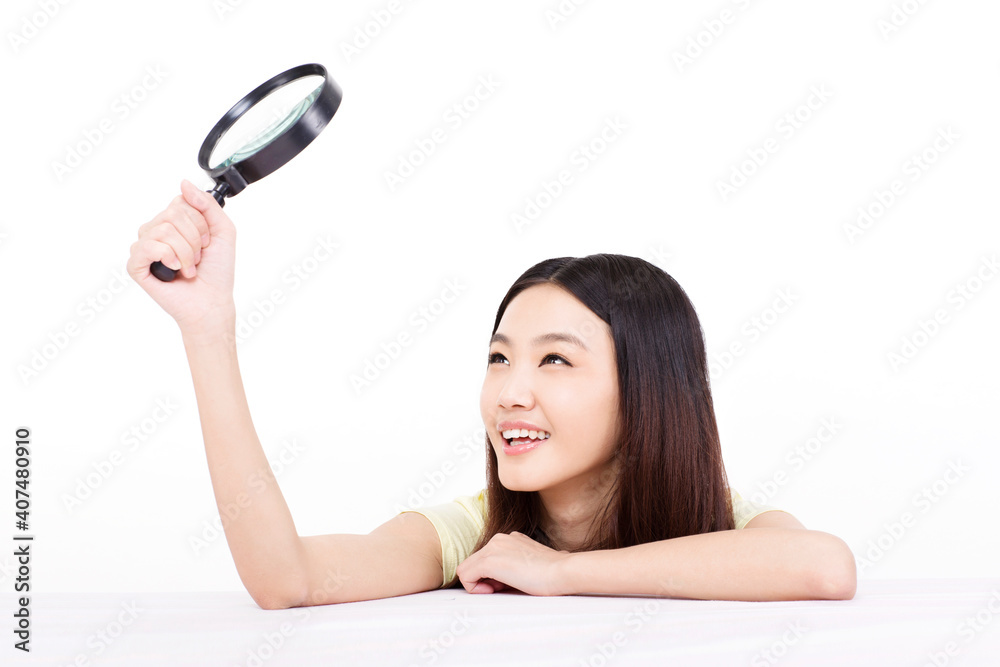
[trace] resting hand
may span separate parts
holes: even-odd
[[[563,595],[567,594],[564,582],[565,563],[573,555],[566,551],[557,551],[538,543],[526,535],[516,531],[509,534],[500,533],[493,536],[483,548],[470,556],[457,567],[456,573],[464,588],[470,593],[491,593],[510,590],[541,596]]]

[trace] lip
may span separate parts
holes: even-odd
[[[508,444],[506,440],[505,440],[502,448],[505,455],[509,455],[513,456],[526,453],[536,449],[548,439],[544,440],[538,440],[518,446],[512,446]]]
[[[551,432],[537,426],[528,422],[517,420],[519,421],[502,421],[497,425],[499,433],[503,442],[502,451],[507,455],[517,455],[526,453],[536,448],[541,444],[547,441],[549,438],[517,446],[511,446],[508,440],[502,437],[503,431],[515,429],[533,431],[544,431],[550,433],[551,438]]]

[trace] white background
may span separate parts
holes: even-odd
[[[996,576],[1000,540],[995,529],[1000,281],[989,267],[1000,249],[995,211],[1000,7],[990,2],[624,2],[556,3],[401,2],[306,2],[5,2],[0,63],[4,76],[0,263],[3,369],[0,537],[13,530],[14,430],[32,429],[33,583],[37,591],[243,590],[220,531],[193,391],[177,325],[123,273],[136,230],[177,196],[182,177],[210,188],[195,159],[204,135],[234,102],[268,77],[299,63],[322,62],[344,91],[344,103],[325,132],[292,163],[226,203],[239,231],[235,294],[241,319],[259,324],[238,349],[254,422],[301,534],[367,533],[407,505],[446,503],[485,485],[479,397],[495,310],[512,281],[543,258],[610,252],[642,256],[675,276],[696,305],[715,366],[714,398],[730,482],[746,496],[788,510],[811,528],[839,535],[856,551],[862,577]],[[350,381],[403,332],[413,340],[359,392]],[[610,120],[623,129],[582,170],[580,147],[590,145]],[[413,318],[437,303],[450,280],[461,285],[459,296],[422,329]],[[897,178],[902,192],[863,229],[856,226],[859,206],[876,211]],[[393,189],[385,175],[413,157],[422,164]],[[538,196],[564,168],[573,180],[554,200]],[[531,200],[546,206],[520,231],[511,221]],[[12,589],[11,549],[1,549],[0,586]],[[438,127],[446,137],[428,157],[414,152]],[[332,259],[314,261],[319,238],[340,244]],[[259,314],[276,289],[284,299],[266,319]],[[299,285],[286,279],[295,267],[314,269]],[[449,121],[456,103],[470,109],[460,125]],[[938,311],[942,319],[929,337],[920,330]],[[770,310],[781,293],[791,294],[791,306]],[[159,423],[158,400],[176,406]],[[743,343],[741,355],[724,358],[732,343]],[[719,183],[740,184],[724,198]]]

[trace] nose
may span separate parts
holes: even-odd
[[[529,381],[530,368],[520,372],[510,369],[501,384],[497,399],[497,405],[506,408],[518,407],[526,409],[532,409],[534,400]]]

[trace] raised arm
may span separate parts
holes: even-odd
[[[127,268],[131,276],[178,322],[192,375],[211,480],[224,531],[241,580],[253,599],[263,608],[277,607],[304,597],[303,546],[252,423],[237,360],[233,284],[236,229],[212,197],[185,180],[181,194],[166,209],[139,229],[139,240],[133,244]],[[181,273],[173,282],[163,283],[149,273],[149,264],[158,260]]]
[[[226,538],[242,583],[256,603],[264,610],[375,599],[431,590],[443,584],[441,544],[435,528],[428,519],[416,513],[397,514],[367,535],[347,534],[299,536],[254,429],[237,360],[233,294],[235,227],[213,198],[185,180],[181,195],[154,219],[141,226],[127,265],[129,273],[180,326],[194,385],[210,475]],[[154,260],[181,272],[173,282],[162,283],[148,272]]]
[[[280,490],[253,426],[238,365],[234,338],[235,324],[231,321],[215,323],[199,331],[188,331],[183,338],[196,394],[207,460],[217,505],[227,541],[242,582],[257,604],[264,608],[286,607],[304,598],[303,557],[302,545],[286,502]]]

